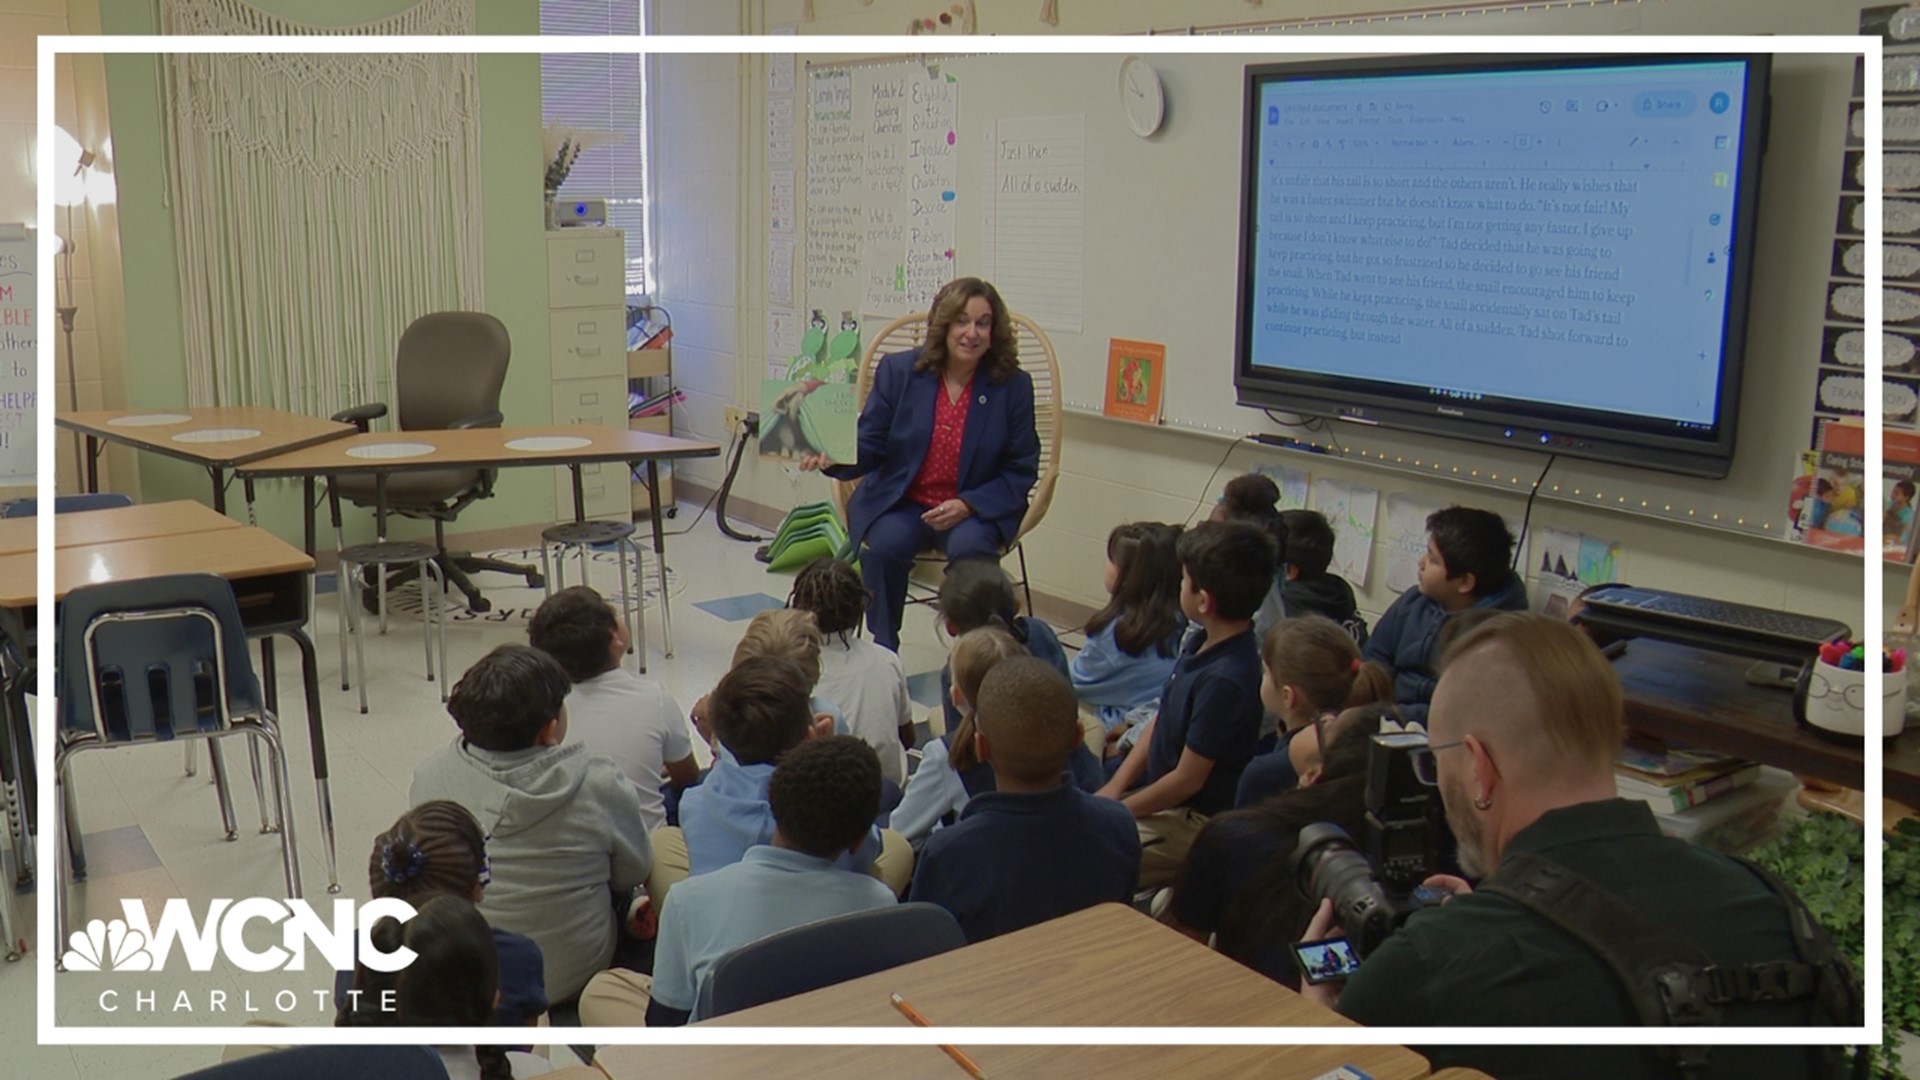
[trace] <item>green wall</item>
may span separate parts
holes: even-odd
[[[538,55],[486,55],[479,58],[485,307],[507,325],[514,350],[501,405],[508,424],[548,424],[551,420],[545,241],[542,206],[540,77]],[[125,368],[130,407],[163,408],[185,406],[187,391],[172,209],[162,204],[163,175],[157,57],[107,56],[106,73],[113,126],[129,347]],[[454,531],[465,532],[554,521],[554,483],[549,469],[503,469],[493,499],[477,503],[463,513]],[[373,21],[410,7],[415,0],[252,0],[256,7],[313,25],[347,25]],[[140,456],[142,498],[147,501],[186,498],[209,501],[211,485],[202,469],[145,453]],[[298,544],[301,532],[298,481],[261,484],[258,507],[260,524]],[[483,34],[538,34],[537,5],[479,1],[477,30]],[[156,34],[151,0],[100,0],[104,34]],[[371,538],[370,513],[349,511],[348,543]],[[398,538],[431,534],[426,523],[398,522],[389,531]],[[240,506],[239,484],[235,484],[229,505]],[[322,514],[322,547],[331,546]]]

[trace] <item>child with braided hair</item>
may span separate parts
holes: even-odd
[[[414,917],[403,923],[395,918],[380,919],[368,932],[369,940],[383,953],[411,950],[415,958],[399,971],[382,972],[360,964],[353,973],[353,994],[335,1019],[338,1027],[482,1027],[498,1001],[500,973],[487,922],[467,898],[449,893],[437,893],[424,900]],[[449,1080],[517,1080],[551,1071],[550,1064],[539,1058],[499,1046],[435,1045]]]
[[[787,606],[813,615],[824,638],[819,658],[819,678],[813,693],[840,705],[849,733],[871,744],[879,757],[884,779],[899,787],[906,783],[905,748],[913,745],[913,723],[905,673],[897,654],[860,635],[870,598],[861,576],[849,563],[823,556],[804,567],[796,577]]]
[[[433,800],[407,811],[386,831],[375,838],[368,866],[371,897],[402,899],[419,910],[434,896],[451,895],[478,903],[492,875],[485,838],[477,821],[462,805],[446,800]],[[536,1024],[550,1005],[545,991],[542,953],[533,939],[497,929],[492,931],[497,958],[499,998],[492,1022],[498,1026],[522,1026]],[[346,1010],[355,973],[345,970],[335,978],[335,1006]]]

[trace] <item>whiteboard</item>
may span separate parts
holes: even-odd
[[[37,333],[44,326],[36,309],[35,234],[20,224],[0,225],[0,487],[34,486],[36,461]]]
[[[1155,55],[1168,100],[1165,125],[1146,140],[1127,129],[1117,100],[1118,55],[965,56],[941,59],[936,71],[958,87],[954,274],[989,276],[1008,264],[994,242],[1008,230],[995,216],[996,164],[1014,152],[1007,131],[1032,145],[1035,131],[1056,135],[1044,151],[1073,155],[1080,180],[1070,208],[1084,218],[1076,264],[1084,267],[1072,319],[1040,317],[1059,353],[1065,404],[1074,411],[1099,413],[1109,337],[1163,342],[1169,357],[1164,399],[1165,426],[1219,436],[1296,435],[1328,446],[1344,459],[1523,491],[1548,463],[1544,454],[1335,422],[1329,431],[1303,432],[1236,404],[1232,376],[1240,201],[1244,67],[1287,57],[1243,55]],[[1561,457],[1554,466],[1542,496],[1761,535],[1781,536],[1788,482],[1811,433],[1812,406],[1853,60],[1850,55],[1776,57],[1770,151],[1763,165],[1749,338],[1735,461],[1726,480],[1708,481]],[[886,76],[927,77],[924,60],[853,65],[853,85]],[[868,329],[915,306],[881,309],[863,303],[860,312]],[[855,92],[852,127],[873,123]],[[806,296],[804,307],[824,308],[830,321],[842,309]],[[1027,296],[1007,290],[1009,307],[1026,314]],[[1046,296],[1049,310],[1061,307],[1061,296]]]

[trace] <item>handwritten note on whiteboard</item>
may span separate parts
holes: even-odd
[[[986,151],[991,188],[983,194],[988,223],[983,252],[989,275],[1012,308],[1056,332],[1082,332],[1084,314],[1086,140],[1084,115],[1006,119],[989,125]]]
[[[29,486],[35,483],[37,370],[36,359],[37,330],[34,242],[22,225],[0,225],[0,486]]]

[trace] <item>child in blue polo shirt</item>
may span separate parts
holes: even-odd
[[[1436,638],[1450,615],[1474,608],[1527,610],[1527,599],[1523,579],[1510,568],[1515,539],[1498,513],[1453,505],[1427,517],[1427,548],[1420,560],[1417,584],[1401,594],[1378,621],[1362,650],[1363,659],[1384,664],[1394,673],[1393,697],[1402,719],[1423,724],[1436,682],[1440,657]]]
[[[734,666],[707,699],[707,717],[719,742],[713,766],[702,783],[683,795],[680,813],[691,878],[737,862],[753,845],[770,843],[776,827],[768,798],[768,784],[780,757],[810,739],[832,735],[832,717],[810,711],[810,675],[795,661],[777,656],[745,658]],[[872,828],[872,842],[840,856],[840,867],[862,873],[869,871],[882,845],[879,828]]]
[[[782,931],[824,919],[889,906],[897,900],[885,885],[867,875],[850,873],[837,867],[837,859],[870,844],[871,820],[878,811],[881,791],[880,761],[870,745],[855,736],[825,736],[786,752],[767,783],[767,797],[776,826],[769,844],[751,847],[739,862],[680,884],[663,904],[652,979],[616,968],[596,977],[581,998],[582,1022],[594,1026],[634,1026],[643,1016],[646,1027],[675,1026],[703,1018],[706,984],[719,960],[742,946]]]
[[[1191,636],[1176,663],[1157,717],[1098,794],[1121,800],[1138,820],[1144,846],[1140,885],[1152,889],[1169,884],[1206,816],[1232,807],[1240,774],[1256,752],[1263,712],[1260,691],[1262,676],[1258,645],[1251,631],[1252,618],[1271,587],[1277,556],[1275,539],[1255,525],[1238,522],[1206,522],[1182,534],[1176,549],[1183,570],[1181,594],[1182,611],[1204,632]]]
[[[994,665],[980,685],[973,738],[979,758],[993,766],[997,789],[973,795],[957,823],[931,836],[918,861],[908,900],[936,903],[952,913],[973,943],[1106,902],[1127,902],[1139,873],[1142,846],[1130,813],[1121,805],[1089,795],[1066,781],[1063,772],[1069,753],[1082,743],[1074,688],[1048,664],[1033,657],[1015,656]]]

